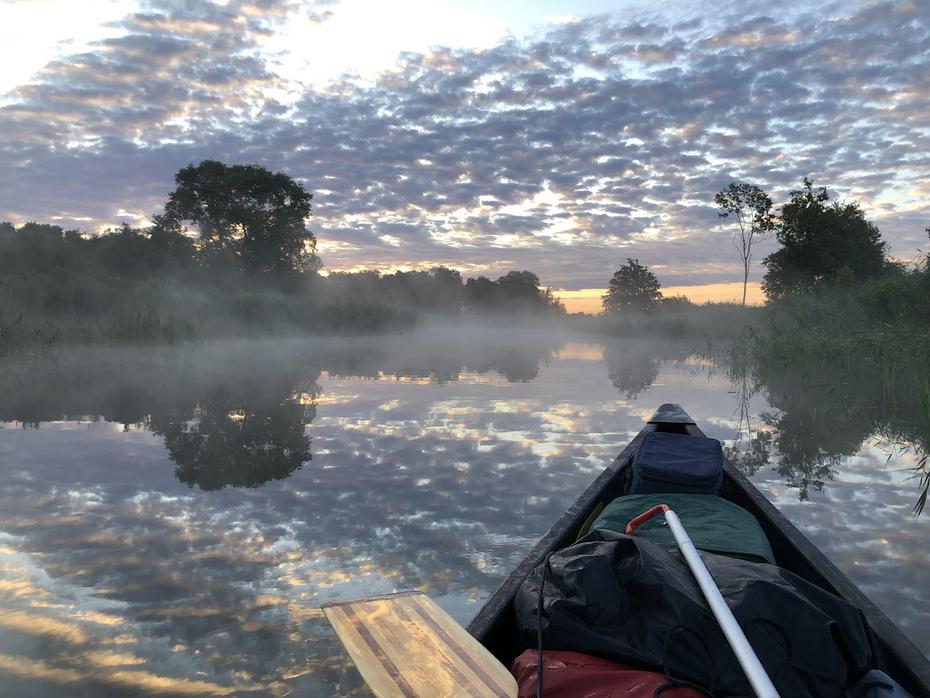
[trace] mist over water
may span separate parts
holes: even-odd
[[[930,613],[918,603],[930,568],[925,558],[928,519],[911,514],[919,492],[911,470],[920,458],[887,428],[881,433],[828,401],[848,377],[831,376],[813,390],[781,383],[747,385],[747,375],[708,357],[707,346],[651,340],[598,339],[548,330],[435,327],[412,333],[372,337],[216,342],[161,348],[82,348],[4,360],[0,375],[0,694],[29,696],[104,695],[364,695],[366,690],[318,610],[323,602],[406,589],[424,590],[464,624],[528,550],[664,401],[681,403],[708,435],[725,441],[761,489],[926,652],[930,652]]]

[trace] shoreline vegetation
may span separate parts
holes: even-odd
[[[175,178],[176,187],[149,227],[137,229],[125,223],[97,235],[46,223],[0,223],[0,353],[88,343],[171,343],[240,336],[262,337],[301,334],[362,334],[409,330],[427,323],[558,326],[601,334],[659,333],[668,338],[721,333],[741,314],[758,315],[757,311],[728,304],[696,306],[683,297],[663,298],[655,275],[632,259],[613,276],[602,316],[569,315],[554,293],[530,270],[512,270],[495,279],[482,276],[465,279],[459,271],[443,266],[414,271],[374,271],[321,273],[322,261],[316,254],[316,237],[306,227],[312,196],[289,176],[252,165],[233,165],[207,161],[180,169]]]
[[[604,336],[647,336],[727,342],[751,329],[760,362],[815,368],[825,362],[854,368],[864,359],[888,375],[925,375],[930,359],[930,265],[926,257],[910,268],[889,259],[880,232],[856,203],[832,201],[825,187],[815,187],[808,178],[775,215],[770,198],[756,185],[732,183],[715,197],[721,217],[735,222],[734,241],[747,271],[754,242],[773,233],[781,246],[762,261],[767,302],[762,308],[729,303],[694,304],[684,297],[663,297],[655,274],[632,257],[610,278],[601,315],[571,314],[532,271],[511,271],[495,280],[482,276],[464,279],[459,271],[441,265],[422,271],[320,273],[322,262],[316,254],[316,237],[306,228],[312,195],[291,177],[256,166],[205,161],[178,171],[175,188],[149,228],[134,228],[125,223],[102,234],[88,234],[51,224],[0,222],[0,353],[86,343],[175,343],[212,338],[306,334],[361,334],[408,330],[432,322],[556,326]]]

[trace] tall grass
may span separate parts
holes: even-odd
[[[927,387],[925,383],[914,384],[913,375],[926,376],[930,360],[930,273],[923,267],[908,274],[897,274],[848,290],[837,289],[814,295],[797,295],[769,303],[766,309],[766,327],[755,347],[756,359],[775,365],[789,365],[806,372],[818,371],[823,364],[880,373],[889,390],[888,396],[916,390],[920,396]]]
[[[733,362],[739,372],[751,371],[752,380],[764,385],[769,402],[779,411],[771,420],[783,455],[794,446],[796,458],[793,467],[821,473],[840,457],[853,454],[865,439],[876,438],[893,445],[898,452],[916,454],[915,474],[920,491],[914,514],[924,511],[930,486],[927,456],[930,451],[930,273],[925,265],[906,271],[897,268],[878,280],[855,287],[830,289],[817,294],[792,296],[768,304],[763,331],[741,337],[733,354],[738,358],[748,351],[752,362]]]
[[[239,336],[256,337],[314,332],[349,334],[411,328],[418,320],[411,310],[349,299],[319,299],[305,293],[289,293],[270,288],[186,286],[173,282],[149,280],[128,288],[92,282],[71,287],[53,282],[47,288],[37,284],[0,283],[0,353],[61,343],[177,343],[199,338]]]
[[[58,342],[61,336],[61,329],[46,323],[35,325],[26,322],[21,314],[14,319],[6,321],[0,315],[0,355],[9,353],[19,348],[27,346],[37,347],[50,346]]]
[[[679,298],[657,304],[649,310],[626,309],[610,314],[603,314],[595,317],[571,318],[575,327],[591,332],[626,338],[651,337],[671,340],[698,339],[711,341],[728,340],[748,327],[759,329],[764,326],[765,316],[763,308],[732,303],[710,303],[698,305]]]

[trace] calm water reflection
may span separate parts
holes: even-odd
[[[516,562],[663,401],[681,402],[710,435],[736,443],[755,482],[890,614],[925,652],[930,651],[930,609],[921,601],[929,567],[925,550],[928,520],[910,514],[918,493],[907,467],[917,456],[906,453],[887,461],[889,444],[832,422],[824,434],[823,419],[786,405],[773,387],[754,385],[694,354],[691,347],[650,342],[612,342],[609,347],[543,332],[499,334],[448,330],[380,339],[239,343],[141,351],[88,349],[4,364],[0,373],[0,695],[351,695],[365,692],[317,610],[327,600],[412,588],[423,589],[465,623]],[[790,447],[805,433],[804,451]]]

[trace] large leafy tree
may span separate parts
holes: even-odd
[[[608,291],[602,298],[602,305],[605,312],[612,313],[627,308],[647,310],[656,304],[661,298],[660,285],[656,277],[646,266],[639,264],[638,259],[628,258],[626,264],[622,265],[610,280]]]
[[[886,243],[882,241],[879,229],[867,219],[858,204],[845,202],[828,203],[829,197],[824,187],[815,188],[810,178],[804,178],[804,188],[793,192],[790,202],[783,207],[776,235],[781,247],[762,261],[767,269],[762,286],[767,296],[775,298],[802,291],[809,291],[821,286],[844,280],[860,281],[877,276],[885,269]]]
[[[287,174],[272,172],[258,165],[228,165],[215,161],[203,161],[198,166],[190,165],[180,170],[175,177],[177,187],[170,195],[163,212],[156,220],[156,228],[166,231],[178,231],[193,226],[201,249],[236,258],[245,270],[265,272],[315,271],[320,265],[314,236],[305,225],[311,213],[311,194]]]
[[[751,184],[731,182],[727,187],[716,194],[714,199],[719,209],[718,214],[720,218],[733,218],[736,224],[733,243],[741,257],[744,273],[742,303],[745,307],[753,244],[775,228],[775,219],[772,213],[772,200],[760,187]]]

